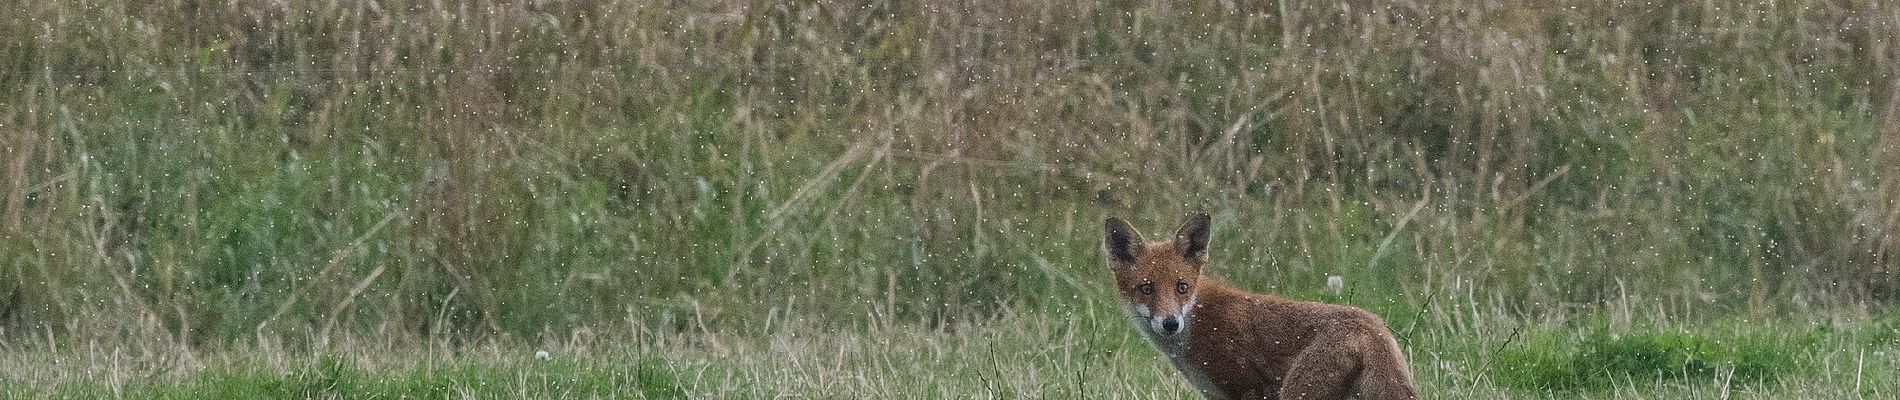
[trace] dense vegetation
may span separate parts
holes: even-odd
[[[372,338],[386,346],[618,337],[606,332],[696,332],[765,341],[792,320],[816,333],[906,325],[921,335],[1016,314],[1086,326],[1116,319],[1098,249],[1101,217],[1122,214],[1147,231],[1167,231],[1191,210],[1214,213],[1214,271],[1246,287],[1363,305],[1463,360],[1509,359],[1550,369],[1499,378],[1437,375],[1436,382],[1549,390],[1615,386],[1617,378],[1577,368],[1659,362],[1698,374],[1772,377],[1788,370],[1773,358],[1885,345],[1873,362],[1896,363],[1891,323],[1861,321],[1900,300],[1900,7],[1878,2],[1412,2],[901,1],[155,2],[20,2],[0,24],[0,185],[0,346],[53,350],[99,342],[146,357],[229,348],[319,352]],[[1817,315],[1860,339],[1805,340],[1804,332],[1739,333],[1778,351],[1730,350],[1722,334],[1624,333],[1652,323],[1716,317],[1811,323]],[[1519,324],[1542,326],[1547,352],[1449,344],[1471,334],[1515,337]],[[1098,339],[1139,349],[1110,323]],[[1330,275],[1349,282],[1344,294],[1321,293]]]

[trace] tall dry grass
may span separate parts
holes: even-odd
[[[1346,275],[1355,302],[1392,311],[1492,305],[1525,314],[1590,310],[1607,303],[1656,302],[1687,312],[1781,312],[1891,304],[1900,287],[1893,261],[1899,224],[1900,98],[1900,8],[1864,1],[1753,4],[1589,2],[1057,2],[388,2],[200,3],[163,0],[137,3],[23,2],[0,25],[0,101],[0,336],[17,340],[136,340],[183,346],[223,343],[318,346],[341,334],[375,334],[399,340],[458,340],[497,333],[527,337],[624,322],[747,329],[791,312],[848,324],[869,321],[949,322],[1012,305],[1071,312],[1106,297],[1096,242],[1102,215],[1129,215],[1149,229],[1165,229],[1190,209],[1216,214],[1217,271],[1249,287],[1312,294],[1326,275]]]

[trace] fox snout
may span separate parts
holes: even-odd
[[[1190,305],[1183,304],[1180,313],[1173,313],[1166,311],[1159,311],[1146,305],[1133,305],[1130,309],[1134,315],[1137,326],[1157,336],[1166,337],[1182,333],[1188,329],[1189,320],[1187,312]],[[1163,310],[1173,310],[1165,308]]]
[[[1184,320],[1177,316],[1158,316],[1150,320],[1151,329],[1156,333],[1164,336],[1173,335],[1181,332],[1185,327]]]
[[[1182,333],[1188,329],[1189,319],[1188,313],[1191,307],[1191,303],[1178,306],[1179,312],[1173,312],[1175,308],[1164,308],[1157,310],[1144,305],[1134,306],[1133,310],[1137,317],[1138,325],[1146,324],[1145,328],[1150,332],[1158,336],[1166,337]]]

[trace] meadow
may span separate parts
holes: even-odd
[[[1406,347],[1422,393],[1433,398],[1878,398],[1900,396],[1900,233],[1900,7],[1869,1],[1662,4],[1636,1],[1448,2],[854,1],[153,2],[23,1],[0,8],[0,159],[0,397],[222,398],[227,397],[1186,397],[1191,393],[1120,316],[1100,249],[1102,217],[1120,215],[1147,232],[1165,232],[1191,211],[1215,216],[1210,271],[1251,289],[1362,306],[1383,315]]]

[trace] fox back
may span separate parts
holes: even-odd
[[[1338,399],[1355,397],[1369,399],[1416,399],[1400,348],[1380,318],[1366,311],[1347,306],[1289,300],[1269,295],[1249,293],[1205,275],[1211,218],[1204,213],[1190,216],[1168,241],[1148,242],[1127,222],[1113,216],[1105,220],[1105,246],[1120,296],[1132,322],[1205,397],[1217,399]]]

